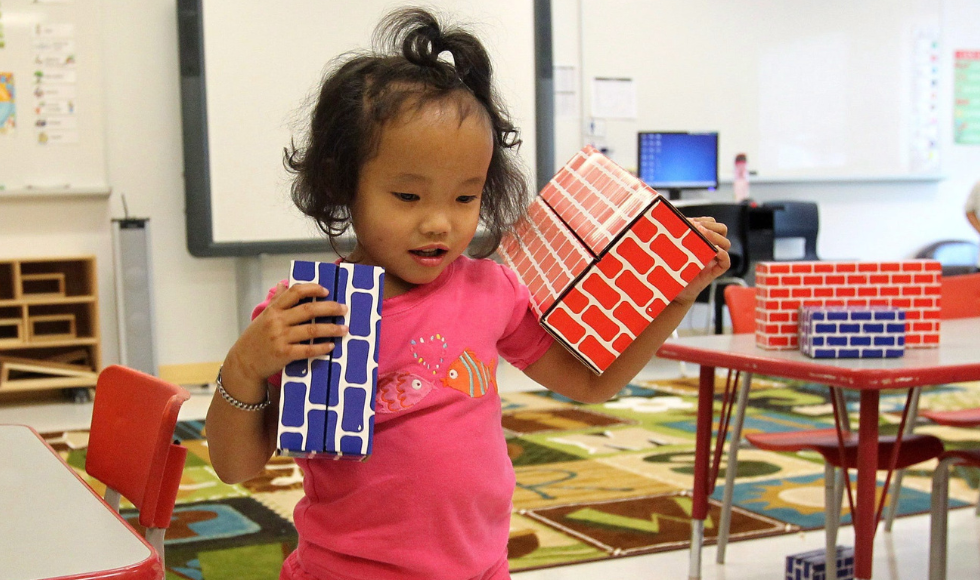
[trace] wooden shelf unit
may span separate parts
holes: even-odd
[[[83,257],[50,258],[0,259],[0,394],[21,391],[95,386],[101,363],[96,262],[92,255]]]

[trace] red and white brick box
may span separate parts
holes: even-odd
[[[498,253],[530,289],[533,308],[544,327],[598,374],[604,371],[716,254],[716,249],[690,222],[654,190],[591,147],[586,147],[558,172],[531,205],[528,218],[503,240]]]
[[[798,311],[801,306],[835,307],[839,306],[888,307],[905,309],[907,327],[905,344],[907,348],[935,347],[939,344],[941,265],[932,259],[881,262],[763,262],[756,265],[757,306],[756,311],[756,344],[764,348],[778,350],[798,348]]]

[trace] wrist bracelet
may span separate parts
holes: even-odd
[[[262,410],[272,404],[267,390],[265,400],[259,403],[251,404],[245,403],[234,397],[225,390],[222,383],[222,365],[219,370],[216,380],[216,384],[217,390],[223,399],[232,406],[240,410],[252,412]]]

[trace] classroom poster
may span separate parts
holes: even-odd
[[[34,92],[35,134],[38,144],[45,145],[79,143],[79,131],[75,109],[75,89],[77,85],[75,26],[73,22],[46,22],[35,25],[33,30],[32,47],[34,71]]]
[[[13,73],[7,72],[0,72],[0,135],[9,134],[13,132],[16,126],[16,94]]]
[[[955,52],[954,75],[954,106],[953,110],[954,124],[954,142],[958,144],[980,144],[980,50],[959,50]]]
[[[4,22],[2,5],[0,5],[0,49],[5,48],[6,44],[4,28]]]
[[[915,33],[912,57],[912,94],[910,156],[911,169],[913,173],[933,172],[939,170],[940,119],[939,115],[940,49],[939,33],[932,30],[920,30]]]

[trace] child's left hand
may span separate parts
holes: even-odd
[[[693,304],[698,295],[713,281],[729,269],[730,261],[728,250],[731,246],[730,240],[725,237],[728,229],[726,225],[717,221],[711,217],[696,217],[689,219],[707,239],[718,248],[718,253],[684,290],[674,298],[674,302],[685,304]]]

